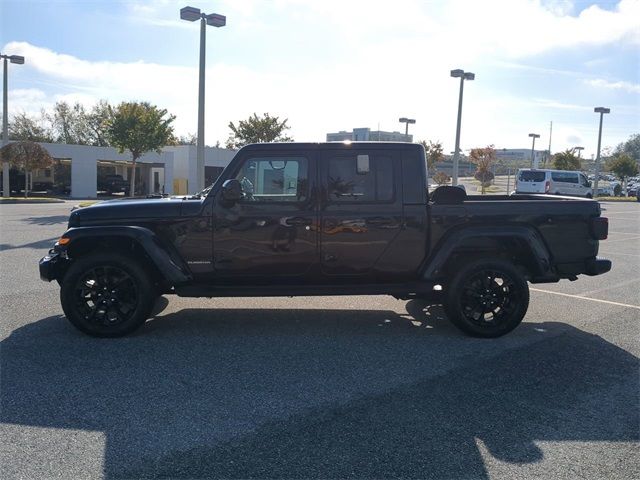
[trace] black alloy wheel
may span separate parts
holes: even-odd
[[[77,280],[74,295],[76,302],[75,309],[84,315],[85,320],[105,326],[114,326],[129,320],[135,311],[138,301],[137,285],[131,276],[124,270],[116,266],[99,266],[88,271]]]
[[[464,267],[455,274],[446,293],[445,309],[450,320],[462,331],[473,336],[489,338],[499,337],[511,331],[519,325],[527,311],[529,299],[529,292],[527,283],[524,277],[511,263],[499,260],[479,260]]]
[[[75,327],[87,334],[100,337],[116,337],[126,335],[141,326],[149,316],[157,296],[147,272],[133,259],[121,254],[113,253],[100,254],[96,253],[74,261],[62,282],[61,299],[63,309],[68,319]]]

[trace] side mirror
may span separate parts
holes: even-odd
[[[224,182],[222,188],[222,195],[224,199],[229,202],[234,203],[239,201],[243,198],[243,194],[241,185],[238,179],[229,179]]]

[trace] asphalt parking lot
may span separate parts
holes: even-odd
[[[345,478],[640,478],[640,381],[640,203],[603,203],[610,221],[610,238],[601,244],[601,255],[613,260],[613,270],[604,276],[534,286],[526,321],[510,335],[497,340],[469,339],[450,326],[439,307],[381,297],[329,297],[282,299],[169,299],[166,308],[132,336],[115,340],[94,339],[78,333],[61,314],[57,285],[39,281],[36,263],[64,229],[72,203],[40,205],[0,205],[1,417],[0,478],[208,478]]]

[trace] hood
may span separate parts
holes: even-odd
[[[88,207],[77,209],[71,213],[69,220],[69,227],[84,226],[90,224],[115,222],[120,223],[125,220],[139,221],[145,219],[163,219],[187,216],[196,216],[200,211],[204,200],[199,198],[177,197],[143,199],[110,200],[97,203]]]

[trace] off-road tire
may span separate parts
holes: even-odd
[[[486,338],[495,338],[507,334],[519,325],[527,312],[529,300],[529,290],[527,282],[522,273],[518,271],[512,263],[501,260],[478,260],[464,266],[454,274],[446,289],[444,307],[450,321],[463,332],[470,336]]]
[[[133,258],[120,253],[94,253],[74,260],[63,279],[60,292],[62,308],[68,320],[82,332],[95,337],[120,337],[128,334],[142,326],[150,315],[158,294],[147,271]]]

